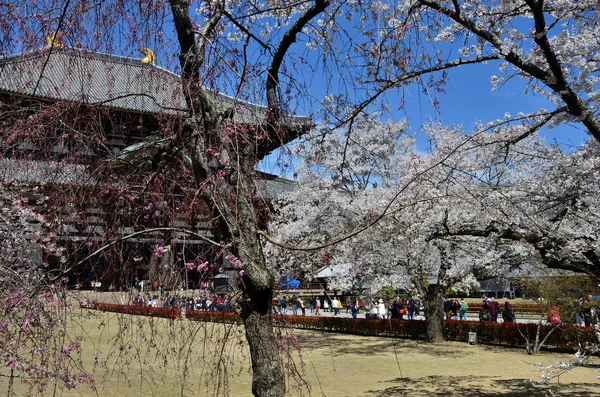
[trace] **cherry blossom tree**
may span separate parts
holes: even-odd
[[[31,103],[27,100],[2,105],[7,158],[29,145],[28,160],[45,156],[61,169],[67,164],[85,164],[90,186],[117,186],[81,200],[75,197],[83,190],[72,185],[54,197],[57,208],[75,218],[84,214],[79,208],[104,201],[109,227],[101,240],[79,247],[82,251],[113,256],[119,264],[131,263],[118,252],[123,214],[129,214],[138,228],[160,233],[166,242],[175,235],[176,215],[184,214],[190,225],[199,211],[205,213],[217,238],[207,242],[218,253],[228,249],[241,274],[240,285],[246,300],[242,313],[253,365],[253,393],[257,396],[283,396],[285,384],[271,318],[274,273],[266,264],[262,239],[270,240],[264,229],[269,206],[255,194],[256,163],[278,149],[308,133],[317,121],[326,124],[323,134],[342,132],[334,188],[363,187],[347,194],[357,203],[374,203],[373,211],[351,209],[358,216],[342,224],[335,236],[357,235],[379,223],[392,229],[414,223],[403,217],[412,207],[418,220],[412,233],[405,233],[421,254],[416,270],[428,262],[442,268],[453,266],[456,241],[478,237],[492,243],[499,236],[508,241],[516,231],[490,217],[472,219],[478,228],[454,227],[453,220],[482,212],[468,211],[470,205],[482,209],[497,208],[507,219],[516,214],[479,197],[504,197],[495,190],[516,178],[507,171],[516,169],[518,151],[509,150],[509,161],[489,163],[543,127],[565,122],[582,123],[594,139],[600,137],[596,113],[597,45],[595,38],[597,4],[591,1],[513,2],[496,3],[419,1],[401,2],[396,6],[378,1],[248,2],[215,0],[210,2],[118,0],[103,2],[40,0],[28,2],[6,2],[0,5],[2,14],[0,52],[10,54],[39,49],[40,42],[50,35],[51,54],[56,44],[131,57],[141,47],[154,47],[160,64],[180,73],[185,108],[164,108],[178,116],[153,118],[154,136],[131,156],[115,156],[106,139],[106,104],[83,99],[76,103]],[[486,161],[463,164],[459,155],[466,142],[477,142],[469,135],[448,133],[435,146],[435,157],[397,151],[398,162],[372,177],[366,167],[387,154],[385,134],[373,142],[361,170],[348,167],[361,150],[349,151],[350,143],[362,133],[356,124],[367,111],[390,112],[389,93],[415,82],[428,91],[442,92],[446,69],[497,60],[505,77],[524,77],[527,90],[546,97],[556,108],[478,126],[474,136],[485,140],[476,155],[463,156],[467,161],[486,155]],[[346,237],[330,239],[333,235],[316,238],[322,243],[343,251]],[[373,257],[365,260],[365,269],[381,263],[399,264],[402,260]],[[75,269],[79,261],[48,274],[55,281]],[[521,26],[522,17],[532,18],[533,35]],[[214,91],[231,95],[231,101],[214,101]],[[453,189],[477,193],[477,199],[467,200]],[[457,43],[462,56],[452,57],[453,43]],[[303,115],[314,113],[313,119],[291,117],[297,112]],[[66,142],[69,150],[56,150],[57,144]],[[440,54],[433,43],[446,42]],[[34,82],[32,97],[36,97],[39,82]],[[322,88],[312,83],[317,79],[325,81]],[[521,209],[524,219],[534,212]],[[130,123],[143,129],[147,122]],[[377,199],[365,198],[374,191]],[[388,248],[398,245],[391,239]]]
[[[428,90],[436,104],[443,99],[444,87],[449,81],[445,72],[454,68],[482,68],[484,64],[498,65],[498,75],[490,75],[492,91],[500,90],[507,81],[520,79],[524,95],[534,95],[546,99],[549,108],[529,113],[525,110],[513,119],[513,124],[530,127],[512,135],[513,140],[529,135],[544,126],[551,127],[564,123],[581,124],[593,139],[600,140],[597,104],[598,60],[597,20],[598,6],[594,1],[565,1],[523,0],[490,2],[485,4],[475,1],[438,1],[416,0],[400,2],[396,7],[390,5],[382,14],[384,43],[377,48],[399,48],[384,45],[402,36],[403,52],[387,57],[386,67],[375,68],[371,80],[380,83],[382,89],[405,83],[407,78],[414,78],[418,81],[427,81],[425,77],[438,81],[437,90]],[[397,69],[395,78],[390,79],[382,72]]]
[[[280,241],[294,242],[296,246],[282,245],[272,255],[284,255],[289,266],[275,269],[284,273],[300,268],[312,275],[316,265],[343,265],[349,272],[335,284],[345,288],[372,283],[379,288],[390,284],[418,291],[427,301],[428,340],[442,340],[442,298],[448,289],[506,273],[510,268],[521,267],[521,271],[532,271],[540,265],[592,273],[598,223],[595,205],[587,193],[597,179],[587,171],[596,168],[578,162],[583,158],[595,165],[598,156],[588,150],[597,145],[593,140],[587,149],[570,154],[563,153],[559,148],[546,146],[539,136],[533,135],[508,145],[500,134],[465,134],[461,128],[433,124],[425,127],[432,145],[430,153],[418,153],[404,125],[384,126],[374,123],[359,134],[361,138],[349,141],[342,135],[333,135],[315,151],[307,154],[306,180],[276,208],[277,217],[272,229]],[[329,160],[319,155],[321,147],[335,147],[346,143],[346,170],[357,170],[357,177],[340,178],[341,167],[331,167]],[[370,144],[379,141],[390,129],[398,134],[386,145],[371,145],[379,150],[387,146],[385,159],[378,163],[368,162]],[[573,182],[557,175],[557,169],[578,175]],[[364,185],[362,175],[370,175],[372,185]],[[363,149],[362,156],[352,157],[357,148]],[[566,184],[556,184],[558,179],[567,180]],[[322,249],[315,255],[311,249]]]
[[[593,143],[572,156],[540,145],[529,152],[528,159],[517,163],[511,159],[514,145],[536,134],[542,127],[553,127],[563,123],[581,123],[592,138],[599,139],[596,101],[598,43],[595,39],[597,4],[590,2],[512,1],[484,4],[468,1],[404,1],[396,6],[381,3],[377,10],[382,26],[380,35],[373,38],[371,49],[374,59],[364,80],[378,87],[379,93],[414,81],[434,97],[434,105],[443,99],[444,85],[453,83],[446,74],[449,69],[497,63],[501,76],[490,76],[493,91],[500,90],[507,80],[523,79],[524,93],[544,97],[554,109],[520,113],[516,118],[508,114],[503,119],[474,125],[472,137],[459,134],[453,139],[444,138],[442,149],[450,153],[470,142],[475,143],[476,152],[465,156],[466,160],[495,154],[494,162],[478,163],[476,167],[442,156],[440,165],[455,173],[466,175],[479,182],[469,193],[482,211],[465,211],[466,218],[439,216],[438,221],[439,229],[430,234],[432,239],[469,238],[483,238],[493,244],[517,243],[527,256],[534,255],[546,265],[597,274],[595,217],[593,212],[589,214],[590,223],[567,230],[560,227],[564,216],[575,215],[571,222],[580,223],[579,194],[570,195],[556,180],[572,181],[571,174],[587,174],[586,183],[579,179],[567,188],[586,196],[587,186],[593,185],[594,177],[586,172],[596,162]],[[330,97],[331,118],[344,121],[338,112],[351,106],[344,96]],[[347,136],[346,140],[333,146],[346,149],[353,136]],[[582,155],[589,161],[578,169],[575,163]],[[352,181],[352,175],[341,175],[333,176],[345,182]],[[338,170],[351,172],[351,168],[341,163]],[[521,174],[510,173],[518,166]],[[361,110],[366,101],[353,108]],[[400,36],[402,45],[394,44]],[[561,238],[552,232],[560,230]],[[557,170],[546,174],[547,169]],[[576,230],[585,230],[581,235]]]
[[[300,107],[310,114],[327,93],[336,98],[354,98],[364,104],[332,110],[326,117],[353,120],[367,103],[377,104],[379,92],[371,93],[372,85],[352,77],[328,84],[326,93],[306,94],[321,64],[326,67],[319,78],[360,75],[372,54],[353,49],[363,49],[379,26],[380,3],[284,2],[240,2],[136,1],[120,0],[90,4],[82,1],[7,2],[0,5],[3,14],[1,52],[13,57],[38,51],[48,36],[42,71],[53,53],[74,48],[130,56],[140,47],[156,46],[155,60],[180,73],[185,106],[162,106],[160,116],[143,114],[136,119],[116,120],[108,109],[116,98],[98,102],[78,91],[65,101],[34,101],[39,96],[52,99],[66,84],[67,75],[42,90],[42,78],[28,82],[28,96],[3,101],[3,141],[6,158],[39,162],[37,169],[51,166],[60,174],[58,190],[52,196],[57,230],[73,228],[90,231],[86,209],[102,208],[102,233],[90,234],[79,244],[71,244],[71,262],[47,273],[48,281],[56,281],[102,255],[112,259],[119,271],[139,259],[140,253],[124,253],[122,242],[146,233],[167,242],[178,237],[177,233],[194,233],[175,226],[182,219],[189,225],[198,220],[194,213],[202,212],[215,235],[215,240],[203,238],[217,256],[230,251],[229,261],[236,264],[244,300],[241,312],[252,359],[254,396],[283,396],[285,384],[277,341],[273,332],[271,303],[275,281],[265,262],[260,234],[268,207],[256,194],[256,164],[267,155],[306,133],[313,126],[310,118],[292,117]],[[152,137],[133,149],[115,154],[106,135],[120,124],[129,131],[151,129]],[[228,101],[215,100],[215,91],[231,96]],[[358,24],[361,35],[355,36],[349,26]],[[123,237],[124,227],[132,227],[136,231]],[[64,170],[73,170],[72,179],[65,178]],[[28,182],[50,181],[37,176]],[[8,74],[19,75],[18,69]]]
[[[24,384],[31,394],[43,391],[46,387],[59,385],[69,390],[82,383],[94,388],[94,376],[84,367],[81,357],[81,341],[75,336],[62,332],[67,325],[69,304],[59,283],[49,283],[45,275],[49,265],[47,260],[50,256],[59,261],[65,261],[65,250],[57,244],[51,226],[34,207],[44,203],[35,200],[33,196],[23,195],[23,186],[3,182],[0,203],[2,226],[0,234],[2,241],[0,252],[3,261],[0,267],[0,279],[3,287],[0,293],[2,319],[0,323],[0,346],[3,364],[7,368],[6,376],[7,394],[15,395],[15,379]]]

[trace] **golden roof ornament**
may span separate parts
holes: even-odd
[[[145,47],[140,49],[140,52],[146,57],[141,60],[142,64],[150,64],[154,65],[155,63],[155,57],[153,51],[148,48]]]
[[[60,34],[56,31],[53,31],[47,38],[47,46],[50,48],[63,48],[64,46],[63,44],[58,41],[62,38],[62,34]]]

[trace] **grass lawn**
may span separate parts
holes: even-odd
[[[373,337],[362,337],[310,331],[293,331],[281,329],[283,345],[288,353],[285,363],[286,372],[293,375],[288,386],[289,396],[370,397],[397,396],[546,396],[547,390],[532,384],[529,379],[540,377],[535,362],[549,363],[570,360],[570,355],[545,353],[530,357],[520,350],[482,346],[470,346],[465,343],[451,342],[435,345],[412,341]],[[95,371],[97,396],[250,396],[251,382],[250,365],[242,326],[164,320],[75,309],[68,335],[80,338],[83,348],[81,358],[86,369]],[[551,386],[563,396],[600,396],[599,373],[590,368],[577,368],[560,378],[560,385],[555,380]],[[83,385],[73,390],[47,389],[46,396],[95,396],[95,392]],[[0,395],[7,395],[8,380],[0,375]],[[17,382],[16,396],[23,396],[24,388]]]

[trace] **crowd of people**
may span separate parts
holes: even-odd
[[[483,305],[479,312],[479,317],[480,321],[486,321],[497,322],[500,314],[504,323],[511,323],[516,321],[516,316],[511,303],[507,301],[503,305],[502,309],[494,297],[487,297],[483,294]],[[593,300],[593,296],[588,294],[577,302],[573,307],[575,315],[575,323],[584,326],[593,326],[600,323],[600,313],[597,302]],[[557,326],[563,323],[559,307],[554,304],[549,309],[546,316],[546,323]],[[454,304],[449,304],[449,306],[454,307]],[[451,314],[453,309],[449,309]]]
[[[401,299],[400,297],[396,297],[395,299],[385,302],[382,298],[377,301],[371,301],[370,304],[365,306],[365,318],[394,319],[404,319],[404,316],[410,320],[419,315],[420,306],[416,301],[412,300]]]
[[[516,321],[516,316],[513,308],[511,302],[505,301],[501,312],[500,306],[493,296],[489,298],[483,295],[482,307],[479,312],[479,321],[486,321],[497,322],[500,315],[504,323],[512,323]]]
[[[362,310],[366,319],[415,319],[420,314],[420,303],[412,299],[402,299],[398,297],[387,302],[382,299],[361,302],[356,298],[346,297],[345,306],[337,296],[314,296],[307,298],[296,295],[280,294],[274,301],[274,308],[277,313],[287,315],[305,315],[309,314],[318,316],[325,312],[338,316],[345,308],[345,314],[350,313],[353,318],[357,318]],[[145,305],[157,307],[210,311],[231,311],[233,305],[237,304],[227,295],[218,295],[205,289],[201,294],[191,297],[186,297],[175,294],[149,294],[137,293],[134,304],[139,305]],[[512,304],[506,300],[501,306],[493,296],[489,297],[482,295],[482,304],[477,317],[481,321],[497,322],[500,317],[504,323],[512,323],[516,321],[516,316]],[[598,304],[593,300],[591,295],[587,295],[576,303],[575,308],[576,323],[581,325],[590,326],[600,323]],[[444,300],[443,307],[446,320],[467,320],[467,313],[469,306],[465,298]],[[553,305],[547,313],[547,323],[557,326],[563,322],[558,306]]]
[[[288,314],[288,310],[293,315],[306,315],[306,305],[304,300],[296,295],[292,295],[288,297],[287,295],[279,295],[276,300],[276,304],[277,312],[281,314]],[[311,312],[313,310],[311,304]]]
[[[447,319],[462,320],[466,320],[467,318],[468,303],[462,297],[461,300],[455,299],[445,300],[443,306],[446,320]]]
[[[357,318],[362,309],[366,318],[393,319],[412,319],[419,314],[420,306],[415,300],[403,300],[399,297],[389,301],[385,302],[381,299],[377,300],[369,300],[362,302],[357,298],[346,297],[345,306],[342,300],[336,296],[313,296],[309,298],[302,298],[296,295],[287,296],[283,294],[276,297],[274,305],[278,314],[283,314],[300,315],[306,315],[308,309],[310,315],[315,315],[319,316],[323,313],[331,313],[335,316],[339,315],[344,309],[346,314],[350,313],[353,318]]]
[[[194,297],[185,297],[178,295],[172,295],[168,293],[161,297],[158,295],[146,295],[138,294],[135,298],[135,305],[142,306],[147,306],[169,308],[176,308],[188,310],[196,310],[226,312],[231,311],[232,307],[235,303],[231,299],[229,295],[222,296],[214,294],[208,294],[198,295]]]

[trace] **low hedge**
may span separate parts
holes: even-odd
[[[426,324],[424,320],[395,320],[359,319],[335,317],[301,316],[281,316],[283,325],[297,328],[318,330],[360,335],[377,336],[385,336],[417,340],[424,340],[426,333]],[[496,323],[490,322],[449,320],[444,322],[443,329],[445,339],[455,341],[468,341],[469,332],[477,332],[478,343],[519,347],[525,347],[525,340],[519,330],[533,343],[538,329],[538,323]],[[595,328],[563,324],[549,336],[544,345],[548,349],[563,351],[575,351],[579,345],[584,346],[589,343],[598,343]],[[541,325],[539,338],[540,342],[554,327],[550,325]]]
[[[148,306],[129,305],[113,304],[97,302],[83,302],[79,304],[83,308],[98,310],[109,312],[121,313],[133,315],[151,316],[156,317],[167,318],[173,320],[177,320],[181,319],[181,310],[177,308],[164,308]]]
[[[528,337],[531,343],[535,341],[538,325],[537,323],[497,323],[489,322],[448,320],[444,322],[444,335],[447,340],[467,341],[469,332],[477,332],[478,343],[521,347],[525,347],[525,341],[521,333]],[[569,324],[562,324],[549,336],[544,345],[547,348],[551,348],[562,351],[573,351],[577,349],[580,343],[583,346],[589,343],[598,343],[598,338],[596,335],[596,330],[592,327],[582,327]],[[541,342],[554,327],[551,325],[540,325],[539,341]]]
[[[336,317],[314,316],[278,316],[282,325],[298,328],[336,332],[359,335],[372,336],[389,336],[408,339],[424,339],[425,331],[425,321],[421,320],[410,320],[412,321],[396,320],[360,319]]]
[[[397,320],[363,319],[317,316],[299,316],[274,314],[274,324],[278,326],[369,336],[383,336],[417,340],[424,340],[426,333],[426,322],[422,320]],[[525,347],[525,341],[521,333],[527,336],[532,343],[535,339],[538,328],[538,323],[501,323],[470,321],[446,320],[443,325],[444,336],[446,340],[467,342],[469,332],[477,332],[478,343],[519,347]],[[579,346],[599,342],[594,328],[563,324],[553,332],[545,343],[545,348],[563,351],[574,351]],[[174,319],[181,319],[181,309],[97,303],[81,303],[83,308],[137,315],[153,316]],[[184,314],[188,320],[225,323],[241,322],[241,318],[237,313],[189,310]],[[555,327],[543,324],[540,328],[540,342]]]
[[[217,322],[232,323],[237,322],[241,320],[238,314],[234,312],[226,312],[194,310],[187,310],[185,314],[186,318],[190,320],[212,322]]]

